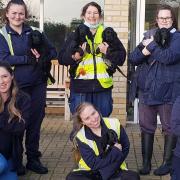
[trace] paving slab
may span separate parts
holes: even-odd
[[[65,121],[63,116],[53,115],[47,115],[44,120],[42,126],[41,132],[40,149],[43,155],[41,159],[44,165],[48,167],[49,171],[47,175],[42,175],[36,174],[30,171],[24,176],[19,177],[19,180],[65,180],[66,175],[73,169],[74,165],[72,154],[72,145],[69,139],[69,134],[72,128],[72,121]],[[141,166],[142,162],[141,149],[141,142],[139,126],[136,124],[127,124],[126,129],[131,145],[129,154],[126,161],[129,169],[137,171]],[[141,180],[170,180],[170,175],[164,176],[153,176],[153,170],[157,168],[162,162],[163,144],[164,143],[163,138],[160,127],[157,128],[154,144],[154,151],[152,161],[152,171],[150,175],[145,176],[141,176]],[[24,164],[26,164],[26,157],[24,154]]]

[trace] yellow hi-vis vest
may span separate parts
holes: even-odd
[[[76,137],[82,142],[88,145],[94,152],[97,157],[99,155],[99,151],[98,149],[95,141],[87,139],[85,135],[85,132],[84,125],[77,134]],[[119,140],[120,138],[120,121],[118,119],[114,118],[103,118],[104,122],[108,129],[112,129],[117,133],[118,137]],[[80,170],[91,170],[91,169],[85,162],[82,158],[81,156],[81,158],[78,165],[79,168],[77,169],[75,169],[75,171]],[[124,161],[120,166],[121,169],[123,170],[127,170],[126,164]]]
[[[96,55],[95,52],[98,46],[98,45],[102,43],[102,35],[104,28],[102,25],[100,25],[97,30],[94,38],[94,42],[90,42],[92,41],[86,36],[87,41],[90,46],[91,52],[90,54],[86,53],[83,58],[81,62],[80,62],[76,71],[76,75],[75,79],[85,79],[83,80],[97,79],[103,88],[108,88],[112,86],[113,85],[113,81],[112,77],[110,77],[106,70],[107,70],[108,67],[107,66],[104,62],[103,58],[102,57],[102,53]],[[84,71],[83,72],[83,73],[80,72]],[[96,74],[96,79],[95,77]],[[96,67],[96,71],[95,69]]]

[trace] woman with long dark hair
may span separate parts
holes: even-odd
[[[25,123],[29,117],[30,107],[30,100],[29,96],[18,89],[16,82],[14,78],[14,73],[11,67],[8,63],[4,61],[0,61],[0,143],[0,179],[5,180],[10,180],[8,179],[18,180],[16,172],[21,166],[21,155],[22,143],[21,138],[24,132],[25,128]]]

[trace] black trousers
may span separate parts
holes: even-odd
[[[73,171],[75,172],[71,172],[67,175],[66,180],[102,180],[102,178],[98,176],[97,177],[93,171]],[[123,170],[118,173],[114,175],[110,178],[106,179],[109,180],[140,180],[140,177],[138,173],[134,171],[128,170],[127,171]]]

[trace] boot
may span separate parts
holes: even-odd
[[[172,161],[173,151],[176,145],[176,140],[177,140],[175,136],[171,135],[165,135],[164,140],[164,150],[163,161],[160,167],[158,168],[154,171],[154,175],[159,176],[165,175],[169,173],[171,169]]]
[[[141,134],[141,141],[142,151],[143,163],[142,167],[139,171],[139,174],[144,175],[149,174],[151,170],[151,163],[153,148],[154,138],[154,134],[151,134],[143,132]]]

